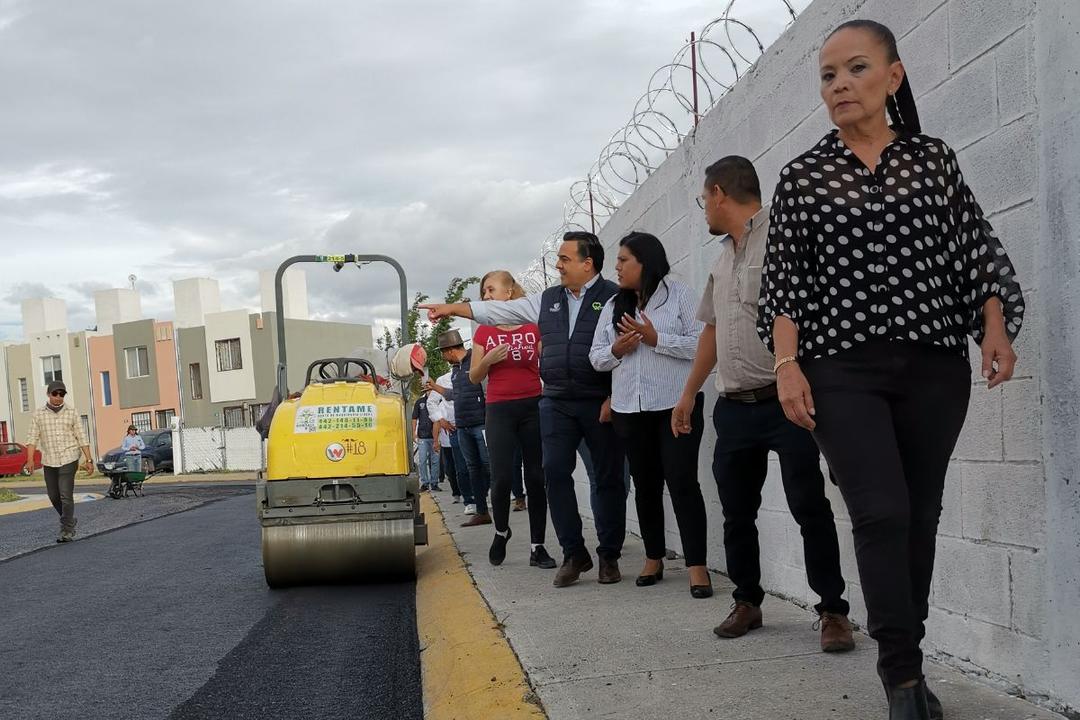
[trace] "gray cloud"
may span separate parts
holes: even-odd
[[[624,122],[653,69],[666,62],[685,37],[720,11],[708,0],[631,1],[589,0],[571,4],[512,3],[472,0],[449,4],[433,0],[301,3],[288,0],[168,3],[115,0],[80,3],[0,0],[0,97],[19,111],[0,115],[0,235],[5,253],[5,276],[0,279],[0,337],[9,336],[19,314],[11,279],[43,283],[68,301],[73,324],[92,322],[92,288],[126,286],[128,273],[137,275],[146,315],[172,317],[170,281],[197,274],[218,277],[226,307],[258,306],[257,269],[272,267],[292,253],[346,251],[392,253],[406,265],[412,286],[436,295],[453,275],[480,273],[495,266],[518,270],[534,257],[540,242],[560,223],[568,183],[586,170],[607,137]],[[392,275],[369,267],[347,282],[310,270],[311,311],[367,320],[385,318],[396,293]]]

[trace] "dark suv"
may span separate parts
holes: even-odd
[[[173,458],[172,435],[171,430],[154,430],[140,433],[146,447],[142,451],[143,457],[152,461],[155,473],[168,472],[173,472]],[[97,468],[103,474],[108,475],[112,473],[118,461],[124,454],[119,446],[109,451],[98,461]]]

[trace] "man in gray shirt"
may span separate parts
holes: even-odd
[[[762,207],[759,181],[752,163],[744,157],[728,156],[708,167],[700,202],[712,235],[724,235],[698,310],[698,319],[705,323],[690,376],[672,415],[672,431],[677,434],[689,433],[694,398],[715,366],[718,397],[712,416],[717,435],[713,468],[724,516],[724,540],[728,574],[735,585],[733,610],[714,631],[719,637],[736,638],[762,626],[761,604],[763,599],[756,518],[767,473],[769,451],[775,451],[780,459],[782,480],[790,511],[801,528],[809,585],[822,598],[816,609],[821,619],[821,648],[828,653],[853,649],[854,645],[848,603],[842,598],[846,585],[841,572],[836,528],[820,468],[818,448],[811,434],[787,420],[777,397],[773,359],[756,332],[759,287],[769,228],[768,209]]]

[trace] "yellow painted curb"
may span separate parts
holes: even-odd
[[[429,531],[429,545],[417,547],[417,622],[421,651],[423,691],[426,720],[497,720],[542,719],[546,717],[526,679],[524,671],[495,618],[474,583],[461,558],[438,507],[428,495],[421,495],[421,508],[426,515]]]
[[[16,502],[6,503],[0,504],[0,516],[43,509],[51,506],[51,502],[46,499],[27,503],[25,502],[20,503]]]
[[[0,504],[0,516],[33,511],[52,507],[51,502],[47,499],[42,499],[31,502],[18,502],[4,503]],[[84,493],[82,494],[92,495],[96,501],[104,498],[104,496],[98,493]]]

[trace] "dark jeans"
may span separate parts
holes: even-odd
[[[924,637],[944,483],[950,458],[966,415],[971,387],[969,362],[960,354],[931,346],[897,342],[875,342],[829,357],[803,363],[815,403],[817,425],[814,435],[835,476],[851,517],[857,563],[868,614],[868,630],[879,646],[878,673],[888,688],[922,677],[921,641]]]
[[[596,485],[591,454],[583,438],[578,447],[577,451],[590,484],[590,506],[596,506],[596,498],[595,491]],[[623,477],[624,481],[624,497],[629,495],[631,484],[631,475],[628,459],[624,463]]]
[[[698,393],[693,411],[691,433],[675,438],[671,431],[671,410],[653,412],[613,413],[613,424],[624,444],[636,490],[635,502],[647,558],[661,561],[666,554],[663,489],[666,481],[677,522],[687,566],[705,565],[707,525],[706,511],[697,476],[699,448],[703,430],[704,394]]]
[[[801,531],[808,582],[822,600],[815,607],[818,612],[849,613],[849,606],[842,596],[846,587],[841,570],[837,535],[831,506],[825,494],[818,449],[811,434],[788,421],[777,398],[751,404],[729,400],[721,396],[715,405],[713,420],[717,435],[713,468],[724,517],[724,542],[728,574],[735,586],[734,599],[760,605],[764,598],[761,580],[759,539],[756,522],[768,469],[768,453],[773,450],[779,456],[782,482],[790,511]]]
[[[468,504],[474,504],[468,465],[464,455],[461,450],[458,434],[454,432],[450,434],[452,464],[456,477],[456,484],[461,494],[463,503]],[[451,481],[453,486],[455,481]]]
[[[528,508],[531,543],[544,544],[546,531],[547,508],[539,418],[539,398],[526,399],[489,403],[486,407],[486,425],[492,477],[491,500],[495,530],[504,531],[509,527],[511,490],[515,473],[520,482],[522,464],[525,472],[524,480],[529,499]],[[515,455],[520,455],[521,464],[515,465]]]
[[[488,494],[490,486],[490,472],[488,451],[484,436],[484,426],[473,426],[468,428],[458,427],[456,432],[461,452],[464,457],[468,470],[469,486],[472,502],[476,507],[477,514],[485,514],[489,513],[488,502]]]
[[[55,510],[60,516],[61,530],[74,530],[74,480],[78,467],[78,460],[62,466],[58,467],[44,466],[43,472],[48,497]]]
[[[623,477],[624,455],[621,444],[610,423],[599,423],[601,399],[570,400],[544,397],[539,406],[547,496],[553,525],[566,558],[585,551],[585,545],[573,477],[578,446],[583,440],[588,447],[593,463],[591,503],[598,537],[597,554],[608,559],[619,559],[625,535],[625,505],[626,495]]]

